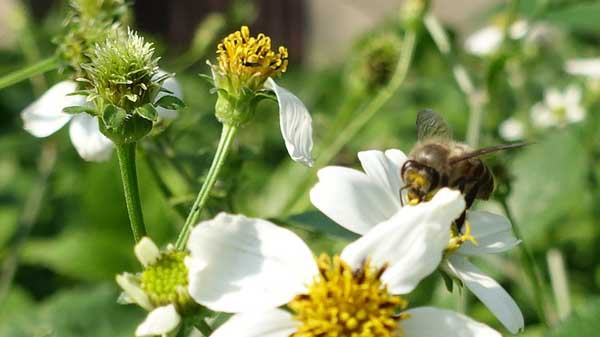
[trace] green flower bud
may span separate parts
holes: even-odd
[[[417,30],[419,26],[420,26],[424,16],[428,9],[430,4],[430,0],[407,0],[404,6],[402,13],[402,17],[406,25],[407,29],[412,30]]]

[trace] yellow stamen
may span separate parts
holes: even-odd
[[[463,225],[465,229],[464,233],[460,233],[454,223],[450,231],[451,237],[448,244],[446,248],[446,255],[454,252],[460,248],[462,244],[468,241],[472,242],[475,246],[478,244],[475,238],[471,234],[471,227],[468,221],[465,221]]]
[[[399,296],[390,294],[380,278],[386,268],[373,268],[367,259],[359,270],[354,270],[337,256],[331,258],[324,254],[317,259],[320,275],[316,277],[313,284],[309,286],[307,294],[298,296],[287,305],[294,313],[294,319],[300,322],[298,330],[290,336],[295,337],[400,337],[404,335],[399,325],[400,320],[408,318],[408,314],[398,314],[398,311],[405,309],[408,302]]]

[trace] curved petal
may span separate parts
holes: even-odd
[[[181,87],[178,81],[174,77],[170,77],[163,82],[162,87],[172,92],[174,96],[183,99],[183,92]],[[159,120],[175,120],[178,116],[178,110],[171,110],[160,107],[156,108]],[[168,73],[161,69],[158,70],[157,77],[164,75]],[[156,99],[156,101],[167,94],[163,92],[159,92]]]
[[[437,192],[431,201],[412,206],[403,207],[400,211],[389,220],[378,225],[361,238],[350,244],[343,251],[340,257],[354,268],[359,268],[365,259],[369,259],[374,266],[381,267],[388,265],[381,278],[387,285],[391,293],[398,294],[408,293],[414,289],[420,280],[427,276],[437,268],[442,258],[443,251],[448,243],[450,226],[453,221],[459,217],[465,206],[464,200],[459,192],[444,188]]]
[[[380,185],[390,193],[391,198],[397,200],[398,208],[401,207],[400,198],[400,189],[403,185],[400,174],[401,168],[407,158],[405,154],[399,150],[392,149],[385,152],[374,150],[358,152],[358,157],[364,170],[369,177]]]
[[[482,272],[463,257],[452,255],[447,260],[446,266],[450,272],[463,281],[466,286],[474,295],[478,297],[481,301],[500,321],[511,333],[516,333],[523,329],[524,325],[524,319],[518,306],[509,294],[494,280]]]
[[[145,267],[152,264],[156,262],[160,256],[160,252],[159,249],[153,241],[148,237],[144,237],[134,246],[134,252],[141,264]]]
[[[116,275],[116,281],[123,290],[126,295],[127,295],[128,299],[137,304],[143,308],[149,311],[153,309],[153,307],[148,297],[141,287],[137,278],[133,275],[129,273],[125,273]]]
[[[311,152],[313,146],[312,133],[312,119],[308,110],[299,98],[284,88],[277,85],[273,79],[268,78],[265,84],[265,88],[272,90],[277,97],[279,107],[281,132],[284,139],[287,150],[293,160],[312,167],[313,163]]]
[[[265,220],[221,213],[214,219],[200,223],[193,229],[188,245],[193,262],[189,271],[190,281],[189,290],[192,297],[198,302],[216,311],[231,312],[241,312],[270,309],[287,303],[296,295],[307,290],[305,285],[311,282],[319,272],[310,249],[306,245],[297,235],[286,229],[277,226]]]
[[[85,103],[85,96],[66,96],[75,91],[77,86],[75,82],[71,81],[63,81],[54,85],[39,98],[23,110],[21,114],[24,124],[24,129],[36,137],[47,137],[62,128],[73,116],[62,112],[64,108],[69,106],[82,105]]]
[[[145,319],[137,328],[134,334],[139,337],[144,336],[164,335],[176,329],[182,319],[177,312],[173,304],[169,304],[169,305],[158,307],[150,312]]]
[[[329,166],[318,171],[319,182],[310,190],[310,199],[313,205],[330,218],[340,225],[358,234],[363,234],[380,222],[385,221],[394,215],[400,207],[399,201],[391,196],[391,193],[364,173],[357,170],[343,167]]]
[[[502,337],[500,333],[484,324],[473,320],[466,316],[452,311],[430,307],[421,307],[405,311],[410,317],[405,320],[400,321],[400,327],[404,332],[404,336],[409,337]]]
[[[78,153],[82,158],[88,161],[105,161],[109,159],[112,152],[113,146],[113,142],[100,132],[98,119],[85,113],[81,113],[74,116],[69,128],[69,130],[71,141]]]
[[[508,251],[521,242],[513,235],[510,222],[506,217],[488,212],[480,211],[471,211],[467,213],[467,220],[471,227],[471,233],[477,242],[477,246],[470,241],[465,241],[456,253],[468,255],[478,255]]]
[[[292,335],[296,330],[297,322],[294,322],[290,314],[284,310],[278,309],[265,310],[267,311],[252,312],[237,314],[233,316],[210,336],[213,337],[287,337]]]

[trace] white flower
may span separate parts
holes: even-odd
[[[486,56],[495,53],[501,45],[503,38],[503,32],[502,27],[495,25],[490,25],[479,30],[470,35],[465,41],[465,49],[470,53],[479,56]],[[528,30],[528,23],[523,20],[519,20],[512,24],[509,30],[510,37],[513,39],[519,39],[525,36]]]
[[[572,75],[579,75],[588,77],[596,80],[600,79],[600,58],[588,58],[586,59],[572,59],[567,61],[565,65],[565,71]]]
[[[515,141],[523,139],[525,130],[525,127],[523,123],[514,117],[510,117],[501,123],[499,127],[499,133],[501,137],[505,140],[510,141]]]
[[[176,251],[170,246],[162,253],[151,239],[144,237],[136,244],[134,251],[136,256],[144,268],[144,272],[136,274],[126,273],[117,275],[116,281],[123,290],[120,301],[124,303],[135,303],[149,312],[145,320],[137,327],[135,335],[139,337],[144,336],[165,336],[177,330],[181,321],[180,311],[192,309],[198,307],[189,296],[187,288],[187,269],[184,263],[185,252]]]
[[[70,122],[69,131],[71,142],[80,156],[87,161],[104,161],[109,159],[113,148],[113,143],[100,132],[97,118],[86,113],[70,114],[63,112],[64,108],[71,106],[82,106],[87,104],[85,96],[68,96],[77,90],[77,82],[67,80],[55,84],[39,98],[23,110],[21,114],[24,124],[24,129],[36,137],[43,138],[53,134]],[[173,92],[176,96],[181,97],[181,88],[175,79],[169,78],[163,84],[164,88]],[[178,113],[158,107],[157,111],[160,119],[167,120],[176,118]],[[156,97],[159,98],[166,93],[161,93]],[[158,77],[165,73],[159,72]]]
[[[437,194],[431,202],[401,209],[393,217],[377,226],[361,238],[347,246],[339,257],[330,258],[324,255],[315,260],[310,250],[302,240],[292,232],[266,221],[221,213],[214,219],[199,224],[192,232],[188,246],[191,255],[186,262],[190,271],[190,294],[198,302],[214,310],[235,313],[233,317],[214,332],[211,337],[287,337],[296,333],[305,336],[317,336],[336,333],[341,336],[368,331],[379,336],[434,337],[500,337],[499,333],[485,325],[451,311],[427,307],[405,310],[407,302],[399,296],[410,292],[420,280],[435,270],[442,257],[452,219],[461,213],[465,205],[460,193],[444,189]],[[277,308],[286,304],[289,311]],[[398,316],[396,309],[404,310]]]
[[[574,123],[583,120],[586,114],[585,110],[581,104],[581,98],[582,94],[580,89],[577,86],[571,85],[562,92],[555,88],[548,89],[544,95],[544,101],[534,105],[531,110],[531,117],[533,125],[540,128],[545,128],[557,126],[563,126],[569,123]]]
[[[330,218],[342,226],[365,237],[369,236],[379,224],[389,222],[397,213],[415,206],[401,207],[400,189],[403,185],[400,175],[401,166],[408,159],[403,152],[394,149],[383,152],[374,150],[359,152],[358,157],[365,172],[343,167],[325,167],[318,172],[319,182],[311,191],[310,196],[313,205]],[[442,266],[461,280],[498,318],[511,332],[515,333],[523,328],[524,323],[521,311],[507,292],[496,282],[484,274],[466,261],[466,256],[505,252],[520,242],[512,235],[510,223],[504,217],[486,212],[468,211],[466,220],[471,230],[471,236],[478,242],[477,246],[468,241],[447,251]]]

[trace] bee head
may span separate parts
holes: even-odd
[[[407,189],[408,193],[407,195],[408,203],[412,205],[418,204],[419,202],[429,200],[438,186],[439,182],[439,173],[433,168],[413,160],[407,160],[403,165],[401,169],[401,177],[405,184],[403,189]]]

